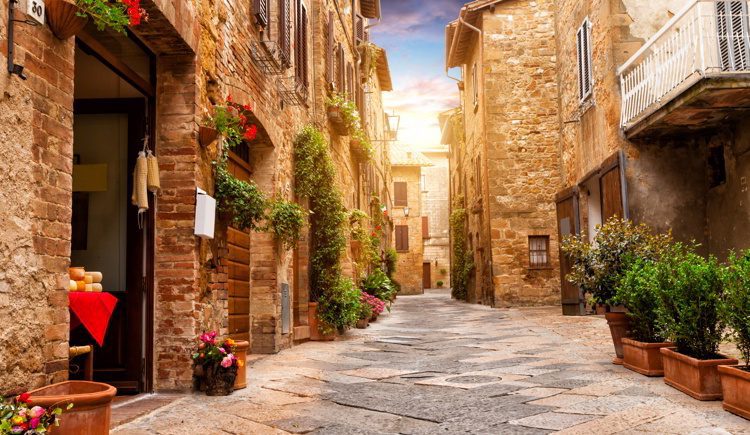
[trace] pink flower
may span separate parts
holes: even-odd
[[[40,422],[40,419],[38,418],[32,418],[29,423],[29,427],[32,429],[36,429]]]
[[[26,430],[21,426],[12,426],[11,431],[12,434],[21,434]]]
[[[217,348],[220,350],[218,351],[224,354],[226,354],[226,350],[222,347]]]
[[[226,356],[222,359],[221,364],[221,366],[225,368],[232,366],[233,362],[233,360],[231,356]]]
[[[35,406],[30,409],[28,416],[31,418],[38,418],[45,414],[45,409],[39,406]]]

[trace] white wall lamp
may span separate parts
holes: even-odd
[[[407,217],[408,217],[410,212],[410,208],[408,206],[403,208],[404,216]]]

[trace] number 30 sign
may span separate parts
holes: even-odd
[[[45,21],[45,5],[44,0],[26,0],[27,5],[26,12],[27,15],[39,23],[44,25]]]

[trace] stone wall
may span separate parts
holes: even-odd
[[[431,262],[431,287],[438,287],[437,282],[442,281],[444,287],[450,287],[449,217],[450,213],[449,184],[449,173],[447,151],[423,151],[424,155],[430,159],[434,166],[422,168],[421,173],[425,180],[425,189],[422,193],[422,215],[427,217],[429,226],[428,238],[423,240],[424,250],[424,261]]]
[[[423,293],[423,249],[420,181],[420,167],[410,167],[394,166],[392,170],[394,182],[407,182],[407,201],[409,209],[409,217],[405,216],[403,207],[393,207],[392,216],[394,228],[400,225],[405,225],[409,226],[408,235],[408,251],[398,252],[398,259],[394,279],[401,284],[401,294],[410,295]],[[393,246],[395,246],[395,232],[394,230]]]
[[[486,10],[482,17],[484,44],[483,78],[485,93],[482,109],[486,111],[487,170],[486,181],[489,191],[488,204],[492,240],[492,268],[495,306],[540,305],[558,304],[560,300],[556,214],[553,198],[560,185],[558,146],[557,67],[555,52],[555,37],[553,0],[500,3],[494,10]],[[529,265],[529,236],[549,236],[549,265],[537,270]]]

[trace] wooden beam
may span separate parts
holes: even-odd
[[[154,86],[142,77],[102,44],[95,37],[84,30],[80,32],[76,37],[79,43],[83,45],[88,49],[103,63],[113,70],[119,76],[133,86],[147,97],[154,97],[156,92]]]

